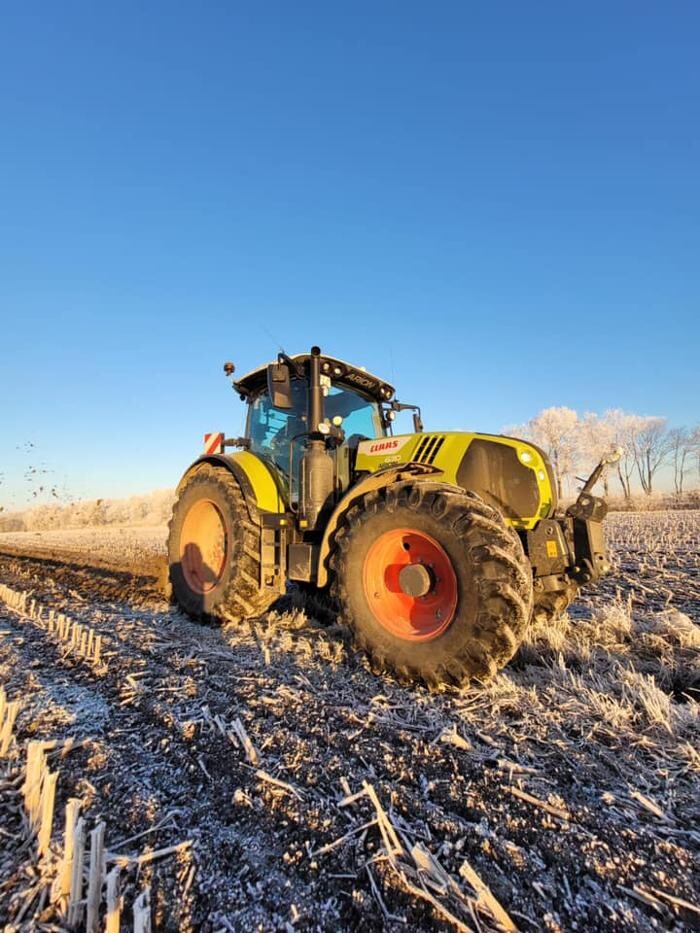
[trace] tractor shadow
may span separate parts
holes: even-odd
[[[211,612],[209,596],[221,574],[207,564],[197,544],[189,543],[186,547],[181,561],[171,563],[166,569],[168,579],[167,594],[171,602],[177,604],[189,615],[204,623],[215,627],[226,623],[227,619]],[[252,622],[271,614],[278,616],[298,616],[301,612],[306,616],[308,629],[312,630],[318,628],[326,630],[335,626],[337,622],[338,607],[330,593],[330,588],[319,590],[313,585],[295,581],[288,581],[285,593],[279,595],[260,616],[252,617],[246,621]],[[180,593],[186,593],[185,598],[176,599],[171,581],[185,583],[177,588]],[[197,580],[199,593],[189,583],[193,580]]]

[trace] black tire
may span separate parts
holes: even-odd
[[[533,595],[532,572],[518,535],[506,524],[502,515],[475,494],[444,485],[426,482],[396,484],[369,493],[347,511],[340,522],[334,538],[330,563],[333,574],[333,593],[338,604],[340,619],[353,630],[357,646],[368,653],[376,669],[391,669],[405,680],[422,680],[432,686],[441,683],[461,684],[472,678],[486,681],[512,658],[519,646],[531,616]],[[366,557],[381,534],[407,527],[433,539],[447,555],[457,582],[457,604],[452,620],[446,629],[428,640],[408,640],[389,631],[378,619],[370,605],[363,578]]]
[[[541,591],[535,590],[532,619],[535,624],[545,624],[561,617],[575,598],[578,592],[578,587],[572,583],[567,585],[565,589],[556,591]]]
[[[228,470],[205,463],[197,466],[185,475],[179,486],[170,524],[168,541],[169,575],[174,599],[187,614],[200,621],[242,620],[257,617],[278,597],[276,591],[260,588],[260,527],[251,520],[240,485],[235,477]],[[205,590],[197,584],[202,574],[189,568],[187,554],[183,550],[183,526],[193,508],[202,503],[212,504],[223,526],[225,549],[221,570],[212,573]],[[200,564],[207,569],[200,557]]]

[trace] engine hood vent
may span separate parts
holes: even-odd
[[[412,458],[412,461],[427,464],[433,464],[436,457],[445,440],[445,435],[427,434],[422,437],[419,442]]]

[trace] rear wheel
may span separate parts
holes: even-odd
[[[179,485],[169,531],[169,573],[174,598],[185,612],[198,620],[251,618],[261,614],[275,599],[278,593],[260,587],[260,528],[251,519],[238,481],[228,470],[203,463],[187,473]]]
[[[353,630],[358,646],[367,651],[378,668],[390,668],[406,679],[421,679],[431,684],[442,682],[462,683],[470,678],[488,679],[515,654],[532,612],[532,572],[517,534],[506,525],[502,515],[474,494],[443,485],[423,482],[398,484],[367,494],[343,516],[335,535],[330,565],[334,573],[334,591],[342,620]]]

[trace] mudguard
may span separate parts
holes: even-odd
[[[235,476],[240,485],[252,520],[260,525],[264,514],[283,514],[287,509],[283,492],[274,471],[259,457],[247,450],[233,454],[215,454],[202,456],[192,463],[185,472],[183,479],[193,468],[202,463],[207,463],[227,469]]]

